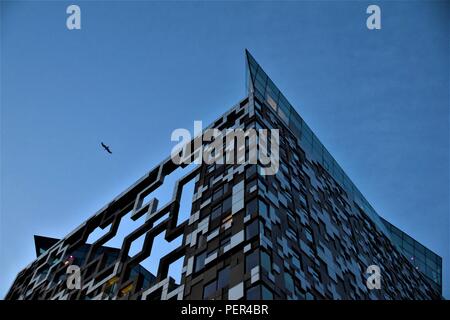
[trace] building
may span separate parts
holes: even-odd
[[[224,129],[278,129],[279,137],[271,136],[263,144],[276,147],[279,163],[276,174],[269,174],[266,166],[247,161],[255,150],[249,141],[245,146],[245,162],[236,164],[176,164],[168,157],[71,233],[48,249],[18,275],[6,298],[11,299],[239,299],[441,299],[441,259],[416,241],[408,248],[409,238],[379,216],[252,56],[246,51],[248,95],[208,127]],[[88,237],[98,228],[105,232],[89,245],[90,249],[80,266],[82,271],[82,289],[70,291],[63,281],[57,281],[59,274],[66,272],[62,262],[86,245]],[[179,243],[160,258],[156,278],[147,288],[129,274],[152,254],[156,237],[163,237],[168,244]],[[117,258],[106,266],[95,252],[116,235],[118,228],[125,219],[142,222],[124,237]],[[165,202],[155,195],[175,174],[179,180],[175,181],[172,196]],[[210,144],[200,136],[192,140],[188,158],[192,160],[199,155],[202,147]],[[380,288],[369,288],[367,268],[377,266],[381,275]],[[182,262],[180,282],[171,286],[170,269],[176,262]],[[138,240],[142,241],[139,253],[130,255],[130,247]],[[424,258],[425,268],[418,267],[414,259]],[[185,195],[191,198],[188,210],[183,204]],[[117,279],[113,291],[109,285],[111,279]],[[221,144],[222,151],[231,148],[226,144]]]
[[[402,231],[384,219],[382,217],[382,220],[390,233],[390,238],[399,251],[404,254],[406,258],[410,260],[416,270],[421,271],[429,282],[435,289],[437,292],[442,293],[442,258]]]
[[[156,277],[146,269],[139,265],[137,265],[131,269],[130,276],[131,282],[136,284],[142,288],[146,288],[150,286],[156,281]],[[67,256],[65,260],[60,263],[62,270],[66,269],[68,265],[83,265],[92,247],[90,244],[85,244],[78,247],[71,255]],[[93,255],[101,261],[100,265],[104,268],[117,260],[120,254],[120,249],[103,246],[97,249]],[[59,239],[35,235],[34,238],[35,241],[36,257],[44,254],[57,243],[58,243]],[[109,297],[115,290],[117,285],[118,277],[114,277],[109,280],[105,286],[104,295],[105,298]],[[41,268],[39,273],[35,275],[39,279],[45,279],[48,272],[48,269]],[[58,278],[51,279],[56,282],[63,282],[67,280],[67,275],[65,272],[61,272]],[[120,295],[124,295],[132,288],[132,284],[121,289]],[[170,284],[172,288],[176,287],[175,280],[171,278]],[[84,296],[80,296],[79,299],[84,299]]]

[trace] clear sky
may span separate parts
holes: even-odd
[[[4,296],[17,273],[35,258],[33,234],[63,237],[168,155],[174,143],[170,141],[170,133],[177,128],[193,129],[193,120],[202,120],[208,124],[245,96],[245,72],[244,49],[248,48],[377,211],[381,215],[444,258],[444,293],[450,298],[449,241],[449,73],[450,2],[395,1],[383,2],[348,1],[318,2],[195,2],[47,1],[1,2],[1,174],[0,297]],[[380,5],[382,12],[382,30],[370,31],[366,28],[366,7],[374,3]],[[66,27],[66,8],[71,2],[81,6],[82,30],[69,31]],[[100,148],[100,140],[110,145],[113,152],[110,156]]]

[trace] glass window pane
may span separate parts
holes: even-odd
[[[230,271],[230,267],[226,267],[219,271],[218,278],[218,288],[221,289],[225,287],[229,286]]]
[[[294,284],[292,276],[289,273],[285,272],[284,275],[285,283],[286,287],[289,291],[293,293],[294,291]]]
[[[222,212],[222,205],[220,204],[218,205],[217,206],[213,208],[211,215],[211,220],[213,220],[221,216]]]
[[[404,238],[403,240],[403,246],[404,250],[410,254],[412,256],[414,252],[413,246],[407,242],[406,243]]]
[[[196,257],[195,267],[195,271],[197,271],[203,268],[204,267],[204,263],[206,256],[206,251],[201,253]]]
[[[256,286],[248,289],[246,293],[246,299],[249,300],[259,300],[261,299],[260,294],[260,286]]]
[[[213,194],[213,201],[217,200],[222,197],[223,193],[223,186],[221,186],[215,190]]]
[[[262,289],[262,299],[265,300],[273,300],[273,295],[272,291],[265,286],[263,284]]]
[[[259,212],[263,217],[267,216],[268,212],[268,207],[266,203],[264,201],[260,200],[259,201]]]
[[[231,196],[228,196],[227,198],[223,200],[223,208],[222,210],[224,213],[229,211],[230,210],[231,210],[232,203],[232,199]]]
[[[253,268],[258,265],[258,251],[256,250],[246,256],[246,263],[245,267],[246,273],[250,273]]]
[[[270,256],[264,251],[261,251],[261,264],[264,269],[270,272],[272,271],[272,265]]]
[[[413,247],[414,245],[414,241],[411,237],[404,233],[403,234],[403,241],[407,243],[408,245],[409,243],[409,246]]]
[[[246,226],[246,240],[248,240],[254,237],[259,234],[258,225],[258,220],[254,220],[252,223]]]
[[[216,290],[216,281],[212,281],[212,282],[204,286],[203,294],[203,298],[206,299],[207,299],[211,298],[214,294]]]
[[[246,215],[250,215],[256,212],[257,210],[257,201],[258,200],[254,199],[248,203],[246,207]]]

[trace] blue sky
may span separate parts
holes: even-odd
[[[74,1],[82,10],[82,29],[74,32],[66,29],[66,7],[72,3],[61,1],[17,1],[1,3],[1,144],[0,297],[4,296],[18,271],[34,259],[33,234],[62,237],[69,232],[167,156],[174,144],[169,137],[175,128],[193,129],[193,120],[202,120],[208,124],[245,96],[244,49],[248,48],[377,211],[384,217],[444,258],[444,293],[450,298],[449,241],[449,31],[450,2],[393,1],[385,2],[345,1],[321,2],[168,2]],[[370,32],[366,27],[366,7],[374,3],[380,5],[382,12],[382,30]],[[114,155],[107,155],[99,145],[101,140],[110,145]]]

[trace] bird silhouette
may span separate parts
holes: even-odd
[[[112,153],[110,149],[109,146],[105,145],[102,141],[101,144],[101,145],[109,154],[113,154]]]

